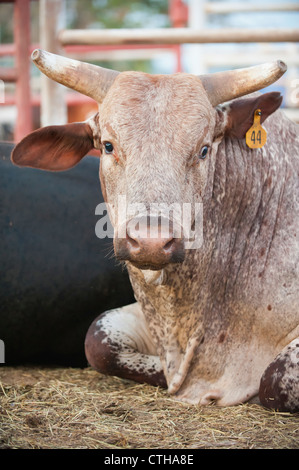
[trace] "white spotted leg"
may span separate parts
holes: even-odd
[[[117,376],[134,380],[138,382],[167,387],[165,378],[160,361],[142,312],[138,304],[135,303],[130,305],[105,312],[95,319],[89,328],[85,341],[85,353],[89,364],[98,371],[104,374]]]

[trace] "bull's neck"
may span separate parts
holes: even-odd
[[[266,148],[252,150],[247,147],[244,140],[231,139],[227,138],[222,141],[218,148],[212,182],[211,182],[207,191],[210,191],[205,202],[205,218],[204,223],[208,224],[207,231],[212,230],[214,239],[225,232],[228,234],[236,231],[243,236],[248,234],[249,225],[253,224],[256,220],[261,221],[267,197],[271,196],[271,191],[276,191],[276,175],[281,170]]]
[[[216,157],[210,196],[206,199],[204,211],[204,224],[206,228],[204,244],[208,239],[213,246],[210,253],[209,266],[209,271],[214,274],[214,278],[210,280],[212,284],[217,282],[219,295],[228,295],[235,288],[237,281],[242,275],[246,276],[246,269],[258,269],[254,261],[259,256],[261,266],[266,263],[266,257],[275,233],[279,213],[278,209],[285,197],[284,189],[288,171],[286,160],[271,152],[270,144],[260,149],[252,150],[247,147],[245,141],[227,138],[220,143]],[[221,279],[223,290],[218,287]],[[254,272],[253,275],[259,276],[261,272]]]

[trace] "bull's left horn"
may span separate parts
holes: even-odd
[[[280,78],[284,74],[287,69],[286,64],[280,60],[275,61],[251,67],[226,71],[199,76],[200,79],[208,95],[210,101],[213,106],[259,90],[268,86]]]
[[[99,103],[102,102],[106,94],[119,72],[107,69],[91,64],[60,56],[40,49],[37,49],[32,52],[32,60],[43,73],[53,80],[92,98]]]

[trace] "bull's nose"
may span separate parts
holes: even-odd
[[[166,223],[157,225],[148,219],[149,223],[145,220],[135,221],[130,221],[128,224],[126,233],[129,250],[137,255],[141,253],[144,250],[151,250],[154,252],[162,252],[166,254],[174,249],[175,239],[173,231],[169,229],[168,225]]]
[[[183,262],[184,256],[184,247],[180,229],[174,229],[172,222],[168,219],[161,217],[148,217],[147,216],[132,219],[127,223],[126,230],[126,239],[120,239],[116,245],[116,256],[120,259],[125,259],[130,261],[138,267],[142,269],[158,269],[169,263]]]

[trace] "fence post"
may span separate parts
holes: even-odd
[[[16,96],[17,120],[15,130],[15,142],[21,140],[24,136],[32,131],[32,115],[30,89],[30,6],[30,0],[15,0],[14,11],[14,36],[16,48],[15,58],[17,74],[16,87]]]
[[[56,54],[63,55],[63,51],[58,40],[58,32],[65,27],[64,0],[40,0],[40,47],[48,51]],[[41,126],[56,125],[67,123],[67,109],[65,93],[66,89],[61,85],[51,80],[43,74],[41,74]]]
[[[206,0],[189,0],[189,18],[188,24],[190,29],[202,31],[205,26],[206,21],[205,8]],[[204,57],[204,46],[201,44],[190,44],[186,47],[190,58],[188,62],[190,64],[190,68],[189,72],[196,75],[207,73]]]

